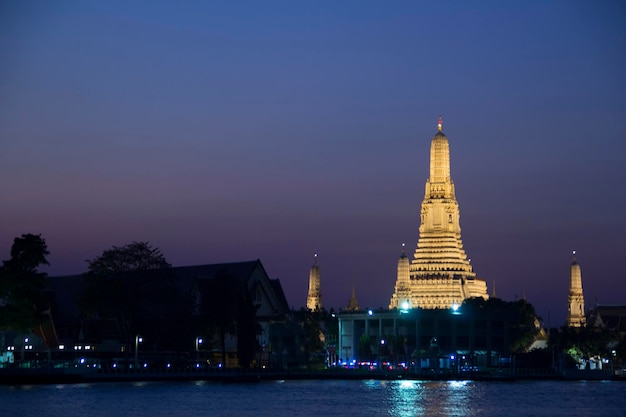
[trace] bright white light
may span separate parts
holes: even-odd
[[[403,302],[402,307],[403,310],[407,310],[409,309],[409,305],[408,301],[404,301],[406,302]]]
[[[199,338],[198,341],[199,344],[202,344],[203,343],[203,339],[201,338]]]
[[[80,364],[84,364],[85,363],[85,359],[84,358],[80,358]]]
[[[143,338],[141,337],[139,337],[138,340],[139,343],[142,343],[143,342]]]
[[[383,345],[385,344],[385,340],[383,339],[382,338],[380,342],[382,346]]]
[[[403,389],[415,389],[417,385],[418,384],[414,381],[408,380],[403,380],[399,382],[399,387]]]
[[[453,304],[452,306],[452,310],[456,312],[457,310],[458,312],[459,306],[458,304],[457,304]]]
[[[112,365],[113,368],[116,368],[117,366],[116,362],[115,364],[114,362]]]
[[[373,315],[373,311],[371,310],[372,309],[368,310],[368,315],[371,316]]]
[[[65,348],[66,347],[62,344],[58,346],[59,350],[64,350]]]
[[[28,343],[29,342],[29,338],[27,336],[24,340],[24,343]]]

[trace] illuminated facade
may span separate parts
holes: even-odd
[[[446,308],[461,304],[466,298],[475,297],[488,298],[486,282],[477,278],[463,248],[461,239],[460,214],[455,195],[454,184],[450,176],[450,155],[448,139],[442,131],[442,120],[440,116],[438,126],[438,131],[431,142],[430,157],[430,177],[426,182],[424,199],[421,206],[421,219],[417,247],[410,263],[403,250],[398,264],[396,285],[388,308],[414,308],[418,307],[427,309]]]
[[[570,270],[570,287],[568,301],[568,306],[567,327],[584,327],[586,323],[584,308],[584,299],[582,285],[581,271],[580,266],[577,262],[575,256],[575,250],[574,255]]]
[[[317,253],[314,256],[314,262],[311,268],[309,276],[309,287],[306,308],[313,311],[322,309],[322,296],[321,291],[320,270],[317,264]]]

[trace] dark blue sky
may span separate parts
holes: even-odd
[[[622,260],[626,251],[626,7],[619,1],[420,2],[346,1],[337,2],[69,1],[12,2],[0,5],[0,255],[7,260],[13,238],[23,233],[41,233],[51,250],[49,274],[84,273],[86,262],[111,246],[149,240],[174,266],[261,259],[271,277],[280,279],[292,307],[304,306],[313,253],[319,253],[325,307],[345,307],[354,283],[361,306],[386,307],[392,294],[401,242],[412,252],[418,237],[419,211],[428,174],[429,148],[439,114],[444,115],[444,131],[450,140],[453,178],[461,211],[462,238],[476,272],[505,300],[527,296],[547,322],[557,326],[565,320],[572,248],[578,251],[587,303],[626,303],[626,286]]]

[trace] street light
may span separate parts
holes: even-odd
[[[23,341],[24,341],[23,346],[22,344],[21,359],[23,362],[25,358],[25,349],[28,349],[27,344],[29,342],[29,338],[27,337],[25,337]]]
[[[610,352],[612,353],[611,366],[612,375],[614,378],[615,374],[615,366],[616,354],[616,350],[614,349]]]
[[[195,341],[196,359],[198,362],[199,358],[199,348],[202,343],[203,343],[203,339],[200,337],[196,337]]]
[[[137,370],[138,366],[138,351],[139,343],[142,343],[143,341],[143,340],[142,336],[138,335],[136,335],[135,340],[135,370]]]

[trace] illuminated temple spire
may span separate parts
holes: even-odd
[[[358,311],[360,308],[356,297],[355,288],[355,287],[353,283],[352,290],[352,294],[347,307],[346,308],[347,311]]]
[[[573,259],[570,268],[570,287],[568,301],[568,306],[567,327],[584,327],[586,322],[584,310],[584,298],[582,284],[581,269],[576,260],[576,251],[573,251]]]
[[[314,256],[314,262],[310,270],[309,281],[309,287],[307,299],[307,308],[313,311],[317,310],[321,310],[322,306],[321,282],[320,277],[320,270],[317,264],[317,252]]]
[[[390,302],[390,308],[403,308],[402,306],[406,303],[410,303],[410,291],[411,287],[409,275],[409,261],[405,253],[405,245],[403,242],[402,247],[402,252],[397,264],[397,276],[394,293]]]
[[[438,130],[431,142],[430,155],[430,176],[426,182],[424,198],[421,207],[418,244],[409,267],[409,284],[408,297],[411,307],[432,308],[449,308],[470,297],[479,297],[488,298],[485,281],[477,278],[464,250],[461,239],[460,214],[455,195],[455,189],[450,173],[450,152],[448,139],[443,132],[443,123],[441,115],[437,123]],[[395,291],[390,300],[390,308],[397,308],[401,305],[404,294],[406,281],[400,266],[401,259],[398,264],[398,272]]]

